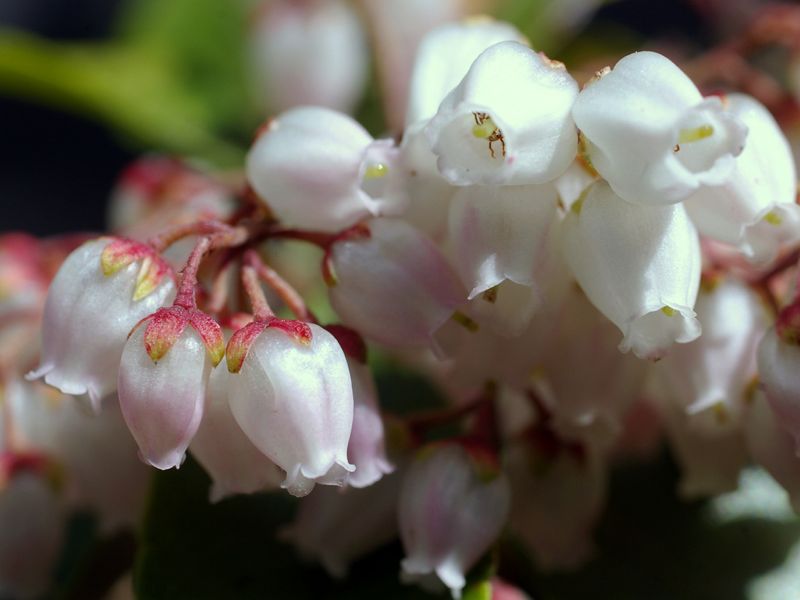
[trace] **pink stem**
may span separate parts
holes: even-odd
[[[150,238],[147,243],[157,252],[162,252],[175,242],[186,237],[193,235],[206,235],[227,232],[231,230],[231,227],[219,221],[209,220],[203,220],[190,223],[176,225],[169,228]]]
[[[240,245],[246,241],[248,236],[247,230],[239,227],[235,228],[225,227],[225,229],[213,235],[203,237],[198,240],[181,273],[182,274],[177,295],[173,304],[188,309],[186,310],[196,309],[196,288],[198,281],[197,274],[201,263],[206,254],[220,247],[227,247]]]
[[[273,269],[264,263],[256,251],[252,250],[248,250],[245,254],[244,259],[246,264],[254,269],[260,279],[269,287],[274,291],[296,316],[300,320],[312,322],[317,322],[317,320],[298,291],[288,282]]]
[[[247,265],[242,268],[242,280],[243,286],[252,306],[254,316],[256,321],[263,321],[275,316],[274,313],[269,305],[265,295],[260,285],[258,274],[252,266]]]

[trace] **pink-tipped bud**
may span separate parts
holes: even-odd
[[[346,359],[336,339],[325,330],[314,324],[274,319],[265,321],[256,321],[235,333],[228,344],[227,353],[228,369],[232,372],[230,388],[230,408],[238,424],[256,447],[287,473],[282,486],[295,496],[306,496],[317,484],[342,485],[355,467],[347,460],[347,446],[353,421],[353,391]]]
[[[141,457],[144,461],[160,469],[179,467],[183,461],[186,451],[200,424],[203,414],[207,382],[212,368],[221,360],[224,352],[224,343],[220,326],[204,313],[179,307],[159,310],[134,329],[124,348],[119,371],[119,399],[125,421],[139,446]]]
[[[149,246],[121,238],[101,238],[86,243],[71,253],[62,265],[52,282],[45,306],[43,325],[41,366],[27,376],[31,379],[44,377],[45,381],[67,394],[76,395],[88,394],[95,409],[99,411],[100,399],[116,390],[118,366],[127,335],[137,322],[163,305],[175,291],[170,268]]]
[[[464,447],[456,444],[448,444],[429,448],[421,453],[409,468],[402,485],[398,508],[400,532],[406,556],[402,563],[403,575],[408,581],[434,574],[458,597],[466,582],[465,576],[497,538],[506,520],[510,504],[510,489],[506,476],[494,466],[477,462]]]
[[[452,315],[455,308],[466,299],[466,293],[458,279],[434,243],[413,227],[400,220],[381,218],[366,223],[367,234],[359,237],[347,237],[335,243],[331,249],[329,259],[329,292],[331,303],[343,321],[367,337],[390,347],[419,347],[429,345],[433,333]]]

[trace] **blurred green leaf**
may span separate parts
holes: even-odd
[[[0,90],[95,118],[147,149],[176,153],[207,160],[222,166],[240,166],[251,133],[258,121],[247,91],[245,72],[245,12],[242,3],[232,0],[141,0],[130,4],[120,23],[120,33],[114,40],[96,43],[55,42],[13,30],[0,30]]]

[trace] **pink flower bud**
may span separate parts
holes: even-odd
[[[147,318],[134,329],[124,348],[119,371],[119,399],[125,421],[139,446],[142,460],[162,470],[180,466],[185,456],[185,452],[196,432],[203,416],[206,388],[211,369],[219,362],[224,354],[224,341],[218,324],[202,312],[175,306],[159,311]]]
[[[233,373],[229,390],[230,408],[236,421],[255,446],[287,473],[282,486],[295,496],[306,496],[317,483],[328,485],[342,485],[355,467],[347,461],[347,446],[353,422],[353,391],[346,359],[336,339],[318,325],[274,319],[270,321],[255,321],[236,332],[229,342],[227,350],[228,369]]]
[[[430,447],[421,453],[411,465],[405,476],[400,493],[398,512],[401,538],[407,557],[401,562],[405,578],[415,580],[434,573],[457,598],[465,584],[465,576],[497,538],[506,520],[510,503],[510,487],[505,475],[494,466],[477,462],[463,446],[453,444]]]
[[[170,267],[148,246],[120,238],[101,238],[86,243],[69,255],[52,282],[45,306],[42,333],[42,356],[40,367],[28,375],[31,380],[43,376],[46,382],[71,395],[89,394],[94,410],[99,410],[101,399],[116,389],[118,367],[126,337],[137,322],[163,305],[174,290]]]
[[[6,486],[0,492],[0,587],[0,598],[38,599],[48,589],[62,544],[64,522],[60,504],[51,484],[40,473],[21,471],[11,477]]]
[[[380,413],[375,385],[368,366],[348,357],[348,363],[353,389],[354,408],[352,429],[348,446],[348,458],[357,469],[348,477],[347,484],[357,488],[371,486],[385,475],[390,473],[395,469],[387,459],[386,454],[383,422]]]
[[[254,143],[247,157],[247,177],[254,189],[285,226],[317,231],[338,232],[367,217],[403,209],[384,199],[388,185],[394,180],[397,151],[391,140],[374,140],[362,126],[349,116],[319,107],[303,107],[290,110],[269,121]]]
[[[343,321],[367,337],[390,347],[409,347],[430,345],[432,335],[452,314],[454,310],[465,298],[466,294],[457,278],[434,243],[411,226],[402,221],[394,219],[373,219],[366,224],[363,235],[345,238],[332,245],[329,258],[329,294],[332,305]]]
[[[212,369],[207,390],[205,412],[199,428],[190,445],[190,451],[211,477],[210,502],[216,502],[232,494],[245,494],[278,488],[281,480],[280,470],[248,439],[234,418],[229,405],[228,390],[232,383],[232,375],[223,367]]]

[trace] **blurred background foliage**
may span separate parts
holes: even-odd
[[[146,151],[178,153],[223,169],[239,167],[260,117],[246,78],[244,33],[253,4],[244,0],[147,0],[89,3],[22,0],[0,4],[0,192],[3,230],[20,228],[46,235],[73,229],[102,229],[104,202],[116,173],[135,153]],[[676,470],[666,455],[654,465],[620,467],[612,478],[609,507],[597,532],[598,557],[577,574],[539,574],[509,539],[500,546],[502,573],[525,587],[537,600],[581,598],[775,600],[800,598],[800,521],[789,512],[784,493],[760,471],[746,471],[741,490],[710,502],[686,504],[675,497]],[[348,582],[334,582],[318,567],[302,563],[275,535],[294,512],[294,500],[283,494],[235,498],[209,506],[207,475],[191,460],[177,472],[157,473],[137,550],[132,536],[98,540],[92,518],[74,518],[54,598],[99,598],[111,583],[97,574],[122,574],[133,561],[135,586],[141,599],[187,598],[424,598],[425,593],[397,582],[401,548],[395,543],[356,564]],[[638,48],[652,36],[669,36],[699,48],[715,39],[714,29],[702,22],[689,3],[676,0],[622,0],[605,4],[591,19],[568,28],[558,21],[559,6],[576,4],[562,0],[502,0],[496,4],[496,15],[517,25],[537,47],[572,65],[592,56],[612,56]],[[382,401],[389,410],[436,406],[440,401],[428,384],[391,364],[376,363]],[[373,83],[366,92],[357,116],[375,135],[385,131],[379,88]],[[479,578],[468,594],[471,600],[488,596]],[[37,5],[44,18],[31,18]]]

